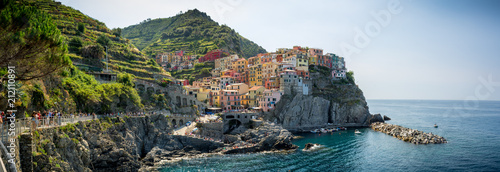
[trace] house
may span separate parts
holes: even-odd
[[[248,107],[259,107],[258,101],[260,96],[262,96],[263,92],[264,92],[265,88],[261,86],[255,86],[250,88],[248,94],[249,94],[249,98]]]
[[[173,82],[176,84],[181,86],[185,86],[189,85],[189,81],[185,79],[177,79]]]
[[[344,69],[336,69],[332,70],[332,78],[338,80],[347,78],[346,77],[346,70]]]
[[[214,60],[219,59],[221,58],[229,55],[230,54],[226,51],[221,49],[215,49],[217,50],[213,50],[205,54],[205,56],[198,58],[199,62],[212,61],[216,61]]]
[[[239,83],[235,84],[227,85],[227,89],[222,90],[222,94],[220,102],[221,102],[221,108],[222,106],[224,110],[240,110],[245,108],[245,103],[249,104],[248,103],[248,85],[247,85],[243,83]]]
[[[296,64],[296,68],[297,70],[308,71],[309,61],[309,59],[306,54],[297,54]]]
[[[261,64],[268,63],[266,62],[271,62],[272,60],[272,56],[268,54],[265,55],[261,57],[260,58]]]
[[[253,65],[257,65],[261,64],[260,58],[257,56],[253,57],[248,58],[248,65],[252,66]]]
[[[310,56],[321,55],[323,55],[323,51],[322,49],[314,48],[309,48],[308,52]]]
[[[297,69],[296,72],[297,70],[297,74],[299,77],[303,77],[302,78],[307,80],[310,79],[309,72],[307,71]]]
[[[276,89],[267,89],[263,92],[263,96],[259,99],[259,106],[264,112],[268,112],[272,109],[274,109],[277,102],[279,102],[280,99],[283,94],[283,92]]]
[[[263,79],[269,78],[269,77],[273,76],[277,76],[276,72],[278,67],[278,64],[274,62],[267,62],[262,65],[262,75]]]
[[[234,84],[235,83],[233,79],[233,77],[229,76],[222,76],[220,77],[219,88],[222,89],[226,89],[226,85],[227,86],[231,84]]]
[[[254,86],[261,86],[263,85],[262,78],[262,69],[261,65],[252,65],[254,66],[250,66],[250,68],[248,70],[249,73],[248,78],[249,85],[253,87]]]
[[[241,73],[245,71],[246,70],[248,65],[248,61],[246,59],[242,58],[239,59],[234,61],[232,61],[232,69],[239,73]]]
[[[319,66],[328,67],[326,68],[331,68],[331,58],[329,56],[325,55],[314,55],[318,57],[317,58],[318,62],[317,62]]]
[[[182,56],[180,57],[184,56],[185,51],[181,50],[177,51],[175,53],[176,56]]]
[[[283,60],[284,63],[287,63],[292,64],[293,67],[296,67],[297,65],[297,55],[290,55],[292,56],[285,57]]]
[[[289,70],[285,70],[280,73],[280,91],[281,91],[285,94],[290,94],[295,93],[299,94],[308,95],[310,87],[309,86],[309,82],[305,82],[302,77],[298,76],[296,71]]]
[[[273,77],[265,78],[264,81],[264,87],[267,89],[279,89],[280,86],[279,81],[280,81],[279,77],[275,76],[271,76]]]

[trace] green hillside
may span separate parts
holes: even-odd
[[[168,76],[169,74],[156,64],[152,62],[139,51],[130,41],[121,36],[121,29],[110,29],[103,23],[84,14],[80,11],[51,0],[25,0],[20,2],[27,6],[33,6],[40,10],[44,11],[50,15],[65,38],[68,45],[69,55],[74,64],[82,70],[101,71],[105,66],[106,46],[110,61],[109,68],[118,73],[129,73],[134,75],[139,78],[152,80],[154,78],[153,74]]]
[[[149,19],[144,21],[139,24],[130,26],[123,29],[122,33],[123,37],[130,39],[134,45],[138,47],[144,54],[152,55],[163,52],[172,52],[180,50],[184,50],[189,54],[195,54],[202,55],[211,50],[220,48],[228,50],[232,53],[238,54],[244,57],[249,57],[254,56],[259,53],[264,53],[267,51],[255,43],[245,38],[226,25],[220,25],[204,13],[196,9],[168,18],[155,19],[153,20]]]

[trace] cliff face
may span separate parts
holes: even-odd
[[[345,126],[368,127],[370,123],[384,120],[378,115],[371,115],[362,92],[356,85],[348,85],[316,84],[314,85],[325,85],[321,88],[314,88],[312,95],[305,96],[303,95],[284,95],[281,100],[277,103],[275,110],[265,114],[265,119],[282,124],[284,128],[293,131],[304,131],[328,126],[328,124],[339,126]]]
[[[293,149],[297,147],[291,143],[293,135],[278,125],[264,123],[255,129],[248,129],[239,134],[226,136],[233,139],[229,144],[225,144],[187,136],[169,135],[173,130],[168,125],[168,119],[162,115],[154,115],[146,117],[108,118],[71,124],[61,127],[40,129],[33,133],[37,152],[33,152],[34,171],[74,171],[78,172],[97,171],[152,171],[164,160],[173,160],[184,157],[191,157],[206,153],[242,153]]]
[[[169,135],[170,129],[167,124],[167,119],[161,115],[156,116],[123,118],[119,119],[102,119],[98,121],[83,122],[58,128],[41,129],[34,134],[37,152],[33,159],[35,163],[35,171],[138,171],[140,168],[153,165],[163,159],[166,160],[187,155],[192,155],[211,152],[224,145],[221,143],[212,142],[189,137]]]

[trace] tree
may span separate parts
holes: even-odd
[[[85,33],[86,30],[85,23],[78,23],[77,28],[79,32],[84,33]]]
[[[83,44],[82,40],[78,37],[74,37],[69,41],[68,46],[69,44],[69,50],[73,52],[79,52],[81,47],[83,46]]]
[[[113,36],[114,34],[116,37],[120,37],[122,32],[122,29],[120,28],[116,28],[112,29]]]
[[[60,31],[48,14],[33,7],[19,5],[10,1],[4,1],[0,6],[0,69],[5,69],[9,66],[15,66],[16,80],[29,80],[42,77],[57,71],[62,68],[70,65],[71,61],[67,54],[67,46],[63,41]],[[0,71],[0,82],[6,79],[6,73]]]
[[[96,42],[102,45],[103,46],[109,46],[111,42],[111,41],[105,34],[101,34],[97,39]]]
[[[117,82],[120,83],[121,83],[126,86],[133,87],[134,87],[135,79],[133,75],[128,73],[121,73],[117,75]]]
[[[352,84],[355,84],[355,80],[353,71],[350,71],[346,73],[347,80]]]

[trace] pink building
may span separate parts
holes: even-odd
[[[275,108],[276,104],[280,99],[283,94],[284,93],[276,89],[266,89],[263,93],[263,98],[262,96],[259,100],[259,107],[265,112],[269,112],[270,110]]]
[[[314,48],[310,48],[309,51],[310,56],[319,55],[323,55],[323,50],[321,49]]]
[[[221,93],[222,93],[220,97],[220,105],[223,109],[224,110],[232,110],[237,109],[237,107],[241,106],[241,101],[239,93],[238,95],[238,90],[222,90]]]

